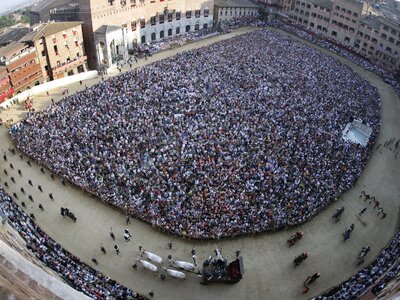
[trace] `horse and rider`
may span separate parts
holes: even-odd
[[[308,254],[306,253],[301,253],[300,255],[296,256],[293,262],[293,264],[295,268],[302,262],[308,258]]]
[[[360,264],[364,263],[364,259],[366,255],[367,255],[370,250],[370,246],[369,245],[367,246],[362,247],[362,248],[357,259],[357,266],[362,265]]]
[[[341,207],[337,209],[336,210],[333,216],[332,217],[335,221],[336,222],[340,221],[341,216],[345,209],[343,205],[342,207]]]
[[[347,228],[346,228],[343,234],[344,240],[345,241],[350,238],[351,233],[354,229],[354,224],[352,224]]]
[[[289,248],[295,245],[297,241],[301,239],[303,237],[304,233],[300,231],[297,232],[288,239],[287,242]]]

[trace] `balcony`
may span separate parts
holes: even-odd
[[[11,74],[10,77],[11,77],[11,81],[13,84],[20,81],[20,80],[24,78],[28,78],[30,75],[38,72],[42,70],[41,69],[40,64],[36,63],[34,63],[24,67],[20,70]]]
[[[53,68],[52,69],[53,76],[55,76],[63,73],[67,70],[69,70],[79,66],[80,65],[84,64],[87,60],[87,56],[80,56],[82,57],[77,57],[74,59],[68,62],[66,62]]]
[[[11,58],[7,61],[6,60],[6,64],[7,68],[10,64],[12,64],[18,60],[32,53],[36,53],[36,48],[32,47],[25,50],[18,55]]]
[[[37,57],[36,52],[33,52],[29,54],[22,57],[21,57],[17,60],[12,63],[8,64],[7,67],[10,72],[15,69],[33,60]]]
[[[21,81],[16,84],[14,84],[14,89],[17,90],[22,88],[27,85],[32,83],[32,87],[34,85],[34,81],[36,81],[36,80],[44,77],[42,77],[42,73],[41,71],[35,74],[30,75],[30,77],[25,78]]]

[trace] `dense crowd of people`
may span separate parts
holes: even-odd
[[[12,227],[17,230],[26,243],[26,247],[39,259],[46,265],[52,269],[74,288],[80,291],[94,299],[128,299],[145,300],[146,298],[121,285],[85,264],[64,249],[57,243],[44,233],[26,213],[18,207],[18,206],[6,193],[1,187],[0,190],[0,211],[7,216]]]
[[[373,286],[372,291],[373,293],[377,294],[384,288],[386,284],[400,273],[400,231],[399,231],[389,246],[380,253],[372,263],[352,276],[351,278],[320,296],[313,298],[313,300],[325,300],[329,299],[342,300],[357,299],[368,289]]]
[[[377,90],[343,64],[310,47],[296,42],[282,34],[269,30],[261,30],[230,40],[220,42],[199,50],[192,50],[107,80],[74,95],[33,115],[13,128],[10,133],[15,144],[19,149],[56,173],[107,202],[168,232],[195,238],[214,238],[273,230],[305,222],[320,211],[356,182],[368,159],[379,127],[380,100]],[[341,139],[342,129],[354,119],[359,119],[373,128],[371,142],[365,147]]]
[[[294,34],[302,38],[315,44],[338,54],[343,57],[344,57],[363,68],[376,74],[382,77],[387,83],[391,85],[396,93],[400,96],[400,83],[393,78],[393,76],[382,68],[371,62],[366,58],[358,53],[356,49],[351,48],[349,45],[345,45],[329,37],[325,34],[321,32],[313,32],[306,27],[297,23],[292,22],[289,20],[283,20],[278,18],[266,23],[266,25],[281,29]]]

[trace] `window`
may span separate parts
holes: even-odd
[[[168,29],[168,36],[172,36],[172,29]]]
[[[114,0],[108,0],[109,5],[114,5]]]
[[[56,44],[57,43],[57,39],[54,37],[52,38],[53,44]]]
[[[176,29],[176,33],[177,35],[180,34],[180,27],[177,27]]]
[[[67,41],[64,41],[64,44],[65,48],[69,49],[69,47]]]
[[[41,51],[41,55],[42,57],[46,56],[46,55],[45,51]]]
[[[140,26],[141,28],[145,28],[145,19],[143,18],[141,19],[140,20]]]
[[[204,17],[208,17],[209,15],[209,9],[207,6],[204,10]]]
[[[160,31],[160,39],[164,38],[164,31]]]
[[[134,21],[131,21],[131,29],[132,31],[136,31],[137,24],[136,20],[132,20]]]
[[[195,18],[200,18],[200,10],[196,10],[195,13]]]
[[[187,10],[186,13],[186,17],[187,19],[191,18],[192,12],[191,10]]]
[[[63,35],[63,39],[66,39],[67,37],[67,35],[65,31],[64,31],[62,35]]]
[[[146,37],[147,36],[143,35],[141,37],[141,42],[142,44],[146,43]]]
[[[150,23],[152,26],[156,25],[156,17],[154,16],[153,15],[150,19]]]
[[[56,55],[58,55],[58,49],[57,45],[54,45],[53,48]]]
[[[195,26],[195,31],[199,31],[200,30],[200,26],[201,25],[197,24]]]
[[[180,20],[181,18],[181,12],[176,12],[176,20]]]
[[[331,35],[333,36],[337,36],[337,32],[336,31],[332,31]]]
[[[190,32],[191,27],[192,26],[188,25],[186,27],[186,32]]]
[[[159,23],[162,24],[164,23],[164,18],[165,18],[164,14],[160,14],[159,17]]]
[[[173,20],[173,14],[172,13],[168,13],[168,22],[172,22]]]
[[[156,33],[153,32],[151,35],[151,41],[155,41],[156,39]]]
[[[126,5],[126,0],[121,0],[120,3],[122,7],[125,7]]]

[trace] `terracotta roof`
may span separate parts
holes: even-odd
[[[14,53],[19,52],[23,49],[28,47],[28,46],[22,43],[17,42],[13,42],[5,46],[0,48],[0,57],[5,57],[6,59],[14,54]]]
[[[62,31],[68,29],[75,27],[76,27],[82,24],[82,22],[54,22],[46,24],[45,25],[41,27],[36,31],[35,32],[28,35],[22,40],[26,41],[28,40],[32,41],[35,41],[43,37],[45,37]]]

